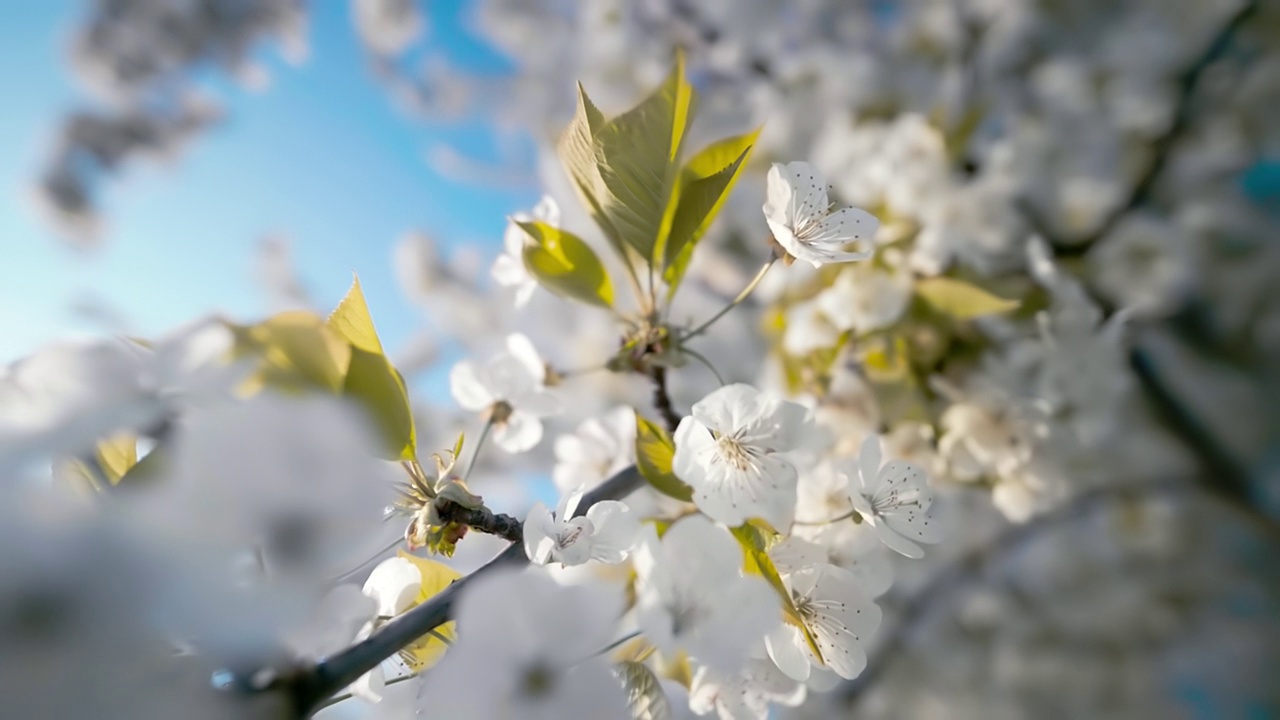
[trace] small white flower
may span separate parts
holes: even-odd
[[[880,624],[881,611],[860,588],[857,578],[847,571],[832,565],[820,563],[783,575],[782,579],[789,591],[802,621],[823,655],[821,659],[815,656],[800,628],[782,621],[766,637],[766,645],[769,655],[784,674],[798,681],[808,680],[812,666],[827,667],[846,679],[853,679],[865,668],[867,659],[863,645]]]
[[[539,564],[557,561],[563,566],[581,565],[590,559],[609,564],[620,564],[634,546],[640,529],[639,523],[626,505],[617,501],[600,501],[591,506],[584,516],[573,517],[584,492],[579,488],[563,497],[554,515],[540,501],[530,509],[523,526],[526,554],[532,562]]]
[[[622,612],[622,598],[615,588],[598,585],[561,586],[544,573],[497,570],[477,577],[461,592],[457,606],[458,640],[440,663],[425,675],[420,697],[426,698],[433,718],[611,718],[628,716],[622,690],[597,653],[614,639],[616,619]]]
[[[869,268],[862,272],[843,272],[832,285],[817,296],[815,302],[838,330],[851,330],[859,334],[891,326],[905,314],[913,289],[909,275],[900,272],[890,273],[877,269]]]
[[[454,366],[450,376],[450,385],[453,396],[462,408],[476,412],[487,412],[494,427],[494,442],[510,453],[524,452],[534,447],[541,439],[543,431],[541,419],[560,411],[559,402],[546,390],[544,366],[528,338],[520,334],[512,334],[507,337],[507,349],[480,365],[467,359]]]
[[[779,615],[778,597],[760,577],[744,577],[740,574],[743,558],[741,549],[728,533],[700,515],[693,515],[676,522],[659,541],[652,532],[632,555],[637,575],[636,621],[646,638],[665,654],[671,655],[678,649],[683,649],[702,663],[725,672],[734,672],[742,667],[747,650],[762,637]]]
[[[848,252],[843,249],[852,242],[871,239],[878,227],[880,221],[862,209],[846,208],[832,212],[825,183],[816,170],[806,162],[793,162],[785,165],[774,163],[768,175],[767,201],[764,206],[764,214],[775,239],[790,255],[818,267],[823,264],[862,260],[871,256],[870,251]]]
[[[791,707],[799,706],[806,697],[806,686],[786,676],[772,663],[765,659],[749,659],[741,672],[730,674],[716,671],[706,666],[699,667],[692,678],[689,694],[689,706],[698,716],[716,712],[722,720],[766,720],[769,716],[769,704],[774,703]]]
[[[554,199],[545,195],[530,214],[518,213],[512,217],[504,234],[504,250],[495,260],[491,269],[491,276],[500,285],[515,289],[515,308],[526,306],[537,287],[537,280],[528,272],[523,259],[523,250],[528,239],[525,231],[515,223],[538,220],[554,227],[558,226],[560,221],[560,211]]]
[[[633,463],[636,425],[634,412],[630,407],[620,406],[597,418],[590,418],[581,423],[572,434],[560,435],[555,442],[554,449],[557,462],[553,470],[553,479],[558,489],[564,492],[580,486],[594,487]]]
[[[807,410],[802,406],[759,391],[745,384],[733,384],[716,390],[694,405],[689,416],[681,420],[674,436],[675,449],[673,468],[676,474],[693,489],[693,499],[697,507],[713,519],[734,527],[752,518],[762,518],[779,530],[785,530],[792,522],[796,501],[797,472],[794,466],[778,454],[797,448],[802,434],[808,426]]]
[[[856,462],[849,462],[843,471],[849,483],[850,496],[854,507],[865,522],[872,526],[885,544],[892,549],[908,557],[917,558],[923,557],[923,551],[915,542],[933,544],[940,540],[937,524],[928,513],[933,497],[923,469],[897,459],[882,465],[880,438],[871,434],[864,441]]]
[[[399,556],[385,559],[372,570],[361,591],[377,603],[377,615],[381,617],[394,618],[409,608],[417,598],[422,586],[422,576],[420,570],[409,560]]]

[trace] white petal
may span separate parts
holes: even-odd
[[[866,666],[866,656],[864,646],[881,623],[881,610],[858,587],[855,579],[850,573],[829,565],[822,572],[810,597],[810,604],[814,611],[814,619],[811,629],[828,666],[847,680],[856,677]]]
[[[555,544],[553,536],[556,530],[556,523],[549,510],[543,503],[537,502],[530,508],[523,524],[523,538],[527,557],[535,564],[547,564]]]
[[[379,703],[382,699],[382,695],[385,688],[385,676],[381,664],[363,675],[350,685],[348,690],[353,696],[361,698],[372,703]]]
[[[378,602],[378,615],[385,617],[394,617],[405,611],[417,597],[421,588],[422,576],[416,565],[403,557],[392,557],[378,564],[371,572],[363,587],[363,593]]]
[[[863,493],[872,494],[878,489],[878,478],[881,465],[881,441],[877,435],[869,435],[863,440],[858,458],[859,482],[859,488]]]
[[[595,526],[591,554],[592,558],[605,563],[614,564],[622,562],[637,541],[641,524],[626,504],[616,501],[603,501],[595,504],[588,510],[587,517]]]
[[[495,443],[504,450],[510,453],[519,453],[527,451],[536,446],[541,439],[543,430],[541,421],[536,417],[516,409],[505,422],[495,427],[494,432]]]
[[[499,254],[495,259],[490,272],[494,280],[500,285],[507,287],[516,287],[522,285],[528,278],[528,274],[522,262],[510,254]]]
[[[675,449],[673,459],[673,472],[683,481],[690,484],[701,481],[705,476],[707,463],[704,458],[715,451],[715,442],[706,426],[694,417],[687,416],[681,419],[673,438]]]
[[[800,630],[789,623],[781,622],[765,638],[767,653],[779,669],[790,678],[800,681],[807,680],[811,672],[810,652]]]
[[[508,336],[506,343],[508,352],[524,366],[532,377],[537,378],[537,385],[541,387],[546,370],[545,365],[534,346],[527,336],[520,333],[513,333]]]
[[[475,412],[486,409],[494,402],[495,398],[486,386],[486,379],[482,370],[474,362],[467,360],[463,360],[455,365],[450,374],[450,388],[455,401],[464,409]]]
[[[925,555],[921,547],[899,534],[882,522],[873,525],[882,542],[891,549],[909,558],[918,559]]]

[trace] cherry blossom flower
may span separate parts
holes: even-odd
[[[746,666],[738,673],[719,672],[707,666],[701,666],[694,673],[689,693],[689,706],[696,714],[705,715],[715,712],[721,718],[727,720],[766,720],[769,716],[769,704],[774,703],[791,707],[799,706],[806,697],[805,685],[788,677],[768,660],[754,658],[748,660]]]
[[[562,587],[543,572],[499,570],[475,577],[460,594],[457,606],[458,639],[440,663],[425,675],[420,696],[433,717],[521,718],[626,717],[624,694],[604,662],[594,656],[612,641],[617,616],[622,612],[622,597],[616,588],[595,584]]]
[[[453,396],[460,406],[467,410],[486,413],[494,428],[494,441],[507,452],[518,453],[531,449],[541,440],[543,432],[541,418],[557,413],[561,405],[545,388],[545,367],[527,337],[518,333],[507,336],[507,349],[480,365],[467,359],[454,366],[450,376],[450,385]]]
[[[915,542],[933,544],[940,540],[938,526],[927,512],[932,502],[933,495],[923,470],[906,462],[894,460],[882,465],[880,437],[871,434],[864,441],[859,455],[855,462],[848,463],[843,471],[849,483],[850,496],[854,507],[865,522],[872,526],[885,544],[892,549],[908,557],[917,558],[923,557],[923,551]]]
[[[870,251],[848,252],[844,248],[853,241],[869,240],[878,228],[880,222],[868,212],[854,208],[845,208],[832,213],[825,182],[807,162],[793,162],[785,165],[774,163],[768,175],[768,193],[763,212],[775,240],[792,256],[818,267],[824,264],[863,260],[871,256]]]
[[[890,273],[874,268],[867,268],[862,272],[842,272],[831,286],[818,295],[815,303],[838,330],[851,330],[859,334],[888,327],[897,322],[905,312],[912,295],[912,285],[909,275],[903,272]]]
[[[555,441],[554,449],[557,462],[553,470],[553,481],[562,492],[581,486],[594,487],[634,462],[634,453],[636,422],[633,409],[620,405],[599,417],[589,418],[578,425],[573,433],[559,436]]]
[[[675,450],[673,468],[676,474],[693,489],[693,502],[710,518],[735,527],[752,518],[762,518],[778,529],[786,529],[792,522],[796,500],[797,471],[790,461],[778,454],[796,449],[808,423],[807,410],[802,406],[759,391],[746,384],[732,384],[714,391],[693,406],[690,416],[682,419],[674,435]]]
[[[526,232],[516,223],[537,220],[552,226],[558,226],[560,221],[560,209],[552,197],[545,195],[534,208],[532,214],[520,213],[514,214],[508,223],[503,239],[504,245],[503,252],[498,255],[491,268],[491,275],[498,284],[504,287],[513,288],[515,292],[514,302],[516,309],[526,306],[538,286],[537,280],[528,272],[523,259],[523,251],[528,238]]]
[[[693,515],[676,522],[659,541],[651,531],[632,555],[637,575],[637,621],[646,638],[666,655],[682,649],[704,664],[725,672],[734,672],[741,668],[748,649],[761,638],[777,617],[779,610],[777,597],[762,578],[741,576],[742,551],[728,533],[700,515]]]
[[[592,559],[607,564],[621,563],[635,545],[640,525],[626,504],[618,501],[603,501],[593,504],[585,515],[574,517],[584,491],[580,488],[564,495],[554,515],[540,501],[531,508],[523,526],[526,553],[532,562],[539,564],[557,561],[563,566],[580,565]]]
[[[770,657],[784,674],[798,681],[808,680],[811,666],[826,666],[845,679],[853,679],[864,669],[867,661],[864,644],[880,625],[881,611],[861,589],[857,580],[851,573],[833,565],[819,563],[782,575],[782,579],[789,592],[805,627],[816,643],[823,657],[815,657],[801,629],[787,622],[780,622],[766,637],[766,647]]]

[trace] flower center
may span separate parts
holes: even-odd
[[[717,441],[717,446],[721,458],[727,463],[739,471],[746,471],[752,467],[752,456],[750,452],[737,438],[727,435],[721,435]]]
[[[505,401],[501,401],[494,402],[489,411],[489,421],[498,426],[504,425],[511,415],[513,411],[512,406]]]
[[[554,688],[556,677],[544,664],[539,663],[528,667],[524,675],[521,687],[524,694],[531,697],[539,697],[547,694]]]
[[[562,549],[570,546],[577,542],[580,537],[583,533],[585,528],[579,524],[574,526],[570,526],[558,533],[556,539],[558,544]]]

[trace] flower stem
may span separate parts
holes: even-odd
[[[770,257],[749,283],[729,304],[699,326],[683,335],[680,340],[688,340],[700,334],[748,297],[760,283],[768,271],[776,261],[777,257]]]
[[[618,648],[641,635],[641,631],[637,630],[622,637],[600,650],[596,655],[604,655]]]
[[[793,524],[804,526],[822,526],[831,524],[852,518],[857,515],[857,510],[851,510],[846,513],[831,519],[819,521],[807,521],[795,520]]]
[[[484,447],[485,443],[493,424],[492,418],[485,423],[485,424],[478,439],[465,472],[462,478],[464,482],[468,480]]]

